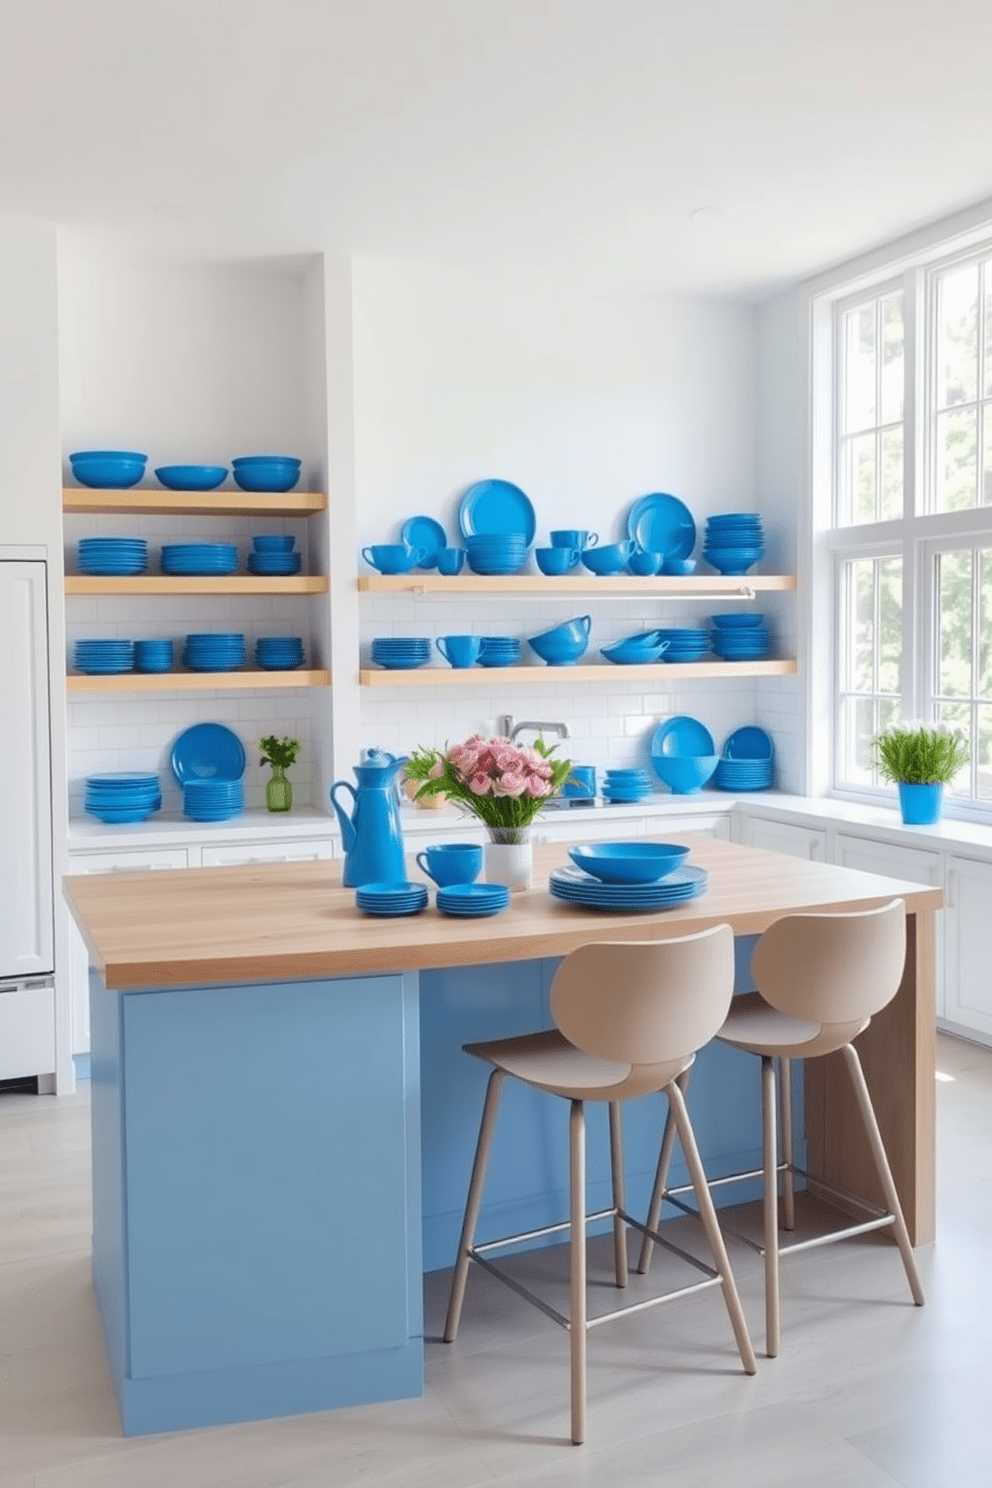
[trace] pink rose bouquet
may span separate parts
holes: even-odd
[[[571,761],[552,759],[556,746],[547,746],[539,738],[532,747],[519,747],[503,737],[485,737],[476,733],[464,742],[442,751],[417,750],[413,758],[417,763],[416,777],[423,782],[416,794],[418,800],[442,792],[469,810],[487,826],[494,841],[517,842],[549,799],[557,795],[571,773]]]

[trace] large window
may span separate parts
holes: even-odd
[[[887,790],[874,768],[872,740],[885,725],[900,718],[939,720],[961,730],[969,740],[973,760],[953,784],[951,795],[959,811],[992,818],[992,248],[910,268],[897,279],[834,304],[833,531],[836,618],[834,787],[861,793]]]

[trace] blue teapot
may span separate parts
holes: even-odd
[[[406,876],[396,777],[408,760],[377,749],[369,749],[362,764],[353,767],[358,783],[357,790],[349,781],[334,782],[329,793],[339,821],[345,855],[342,884],[347,887],[359,887],[373,882],[404,881]],[[343,790],[351,794],[352,808],[350,815],[336,798]]]

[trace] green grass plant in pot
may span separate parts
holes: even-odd
[[[897,783],[903,822],[915,825],[933,824],[940,818],[944,785],[949,784],[970,759],[969,746],[962,733],[943,724],[904,722],[887,728],[873,740],[877,769],[883,779]]]
[[[284,773],[295,761],[302,747],[299,741],[291,738],[272,735],[261,738],[259,742],[262,752],[260,763],[270,765],[272,774],[266,785],[266,805],[269,812],[289,812],[293,803],[292,785]]]

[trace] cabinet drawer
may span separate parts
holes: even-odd
[[[16,1079],[29,1076],[53,1073],[55,1069],[55,1034],[54,989],[50,987],[22,988],[0,993],[0,1079]]]
[[[148,869],[166,869],[185,868],[189,866],[188,854],[185,848],[151,848],[113,851],[88,854],[71,854],[70,859],[70,874],[87,874],[138,871]]]
[[[284,841],[245,842],[233,844],[204,845],[201,850],[201,862],[204,867],[215,866],[231,866],[266,863],[318,861],[334,858],[334,845],[330,839],[294,840]]]

